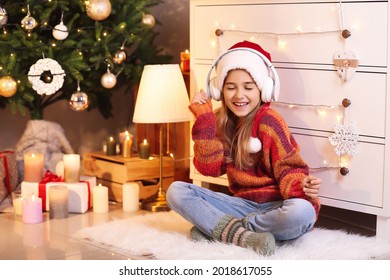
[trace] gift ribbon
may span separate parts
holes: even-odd
[[[10,193],[11,193],[10,179],[9,176],[8,163],[6,154],[12,154],[15,152],[11,151],[4,151],[0,153],[0,157],[3,157],[4,166],[5,170],[5,184],[9,194]]]
[[[42,209],[43,211],[47,211],[46,206],[46,184],[50,182],[62,182],[64,181],[62,177],[56,175],[49,170],[47,170],[42,180],[39,184],[39,188],[38,195],[42,200]]]
[[[83,181],[85,180],[79,182],[85,183],[87,184],[88,196],[88,210],[91,206],[91,202],[90,199],[91,201],[90,197],[91,199],[90,183],[89,181]]]

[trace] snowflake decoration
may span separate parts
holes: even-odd
[[[335,129],[335,133],[330,136],[329,140],[332,145],[336,146],[334,150],[337,155],[339,156],[344,154],[348,154],[350,156],[355,155],[357,151],[357,147],[359,139],[359,135],[356,132],[354,124],[351,122],[347,123],[341,124],[336,124]]]

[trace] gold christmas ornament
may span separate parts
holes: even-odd
[[[122,49],[120,49],[120,50],[116,52],[113,58],[114,63],[119,64],[120,64],[126,60],[126,52]]]
[[[116,85],[117,79],[115,75],[111,73],[109,69],[107,69],[107,71],[101,78],[101,83],[104,88],[110,89],[114,87]]]
[[[149,14],[144,14],[142,20],[143,24],[144,24],[150,27],[151,28],[153,28],[155,24],[155,19],[153,15]]]
[[[8,19],[8,15],[6,9],[1,7],[0,8],[0,28],[7,23]]]
[[[64,25],[62,21],[57,25],[55,26],[52,32],[53,37],[58,40],[65,40],[68,36],[69,33],[66,25]]]
[[[101,21],[105,19],[110,15],[111,11],[111,4],[109,0],[88,0],[86,1],[85,2],[87,15],[92,19],[96,21]]]
[[[0,78],[0,95],[4,97],[10,97],[14,95],[17,91],[17,84],[16,80],[12,77],[8,75],[9,76],[4,76]]]

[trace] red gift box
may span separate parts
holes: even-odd
[[[8,150],[0,152],[0,202],[2,202],[16,187],[18,183],[18,176],[16,158],[14,151]]]

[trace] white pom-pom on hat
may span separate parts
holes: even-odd
[[[250,153],[255,153],[259,152],[262,148],[262,144],[259,138],[258,137],[258,132],[260,121],[262,117],[269,108],[270,104],[271,103],[265,103],[257,112],[252,125],[252,134],[249,140],[249,149]]]
[[[255,153],[259,152],[262,148],[262,144],[258,137],[250,137],[249,142],[249,149],[250,153]]]

